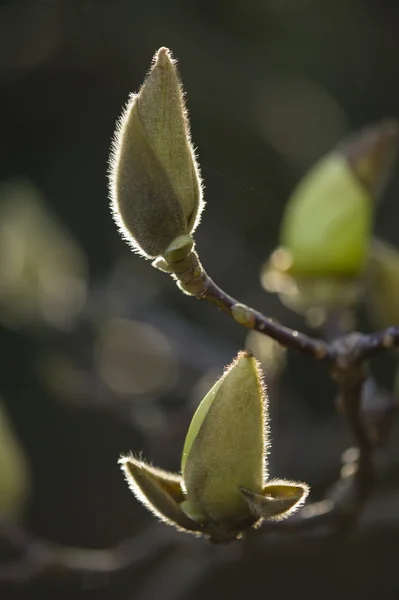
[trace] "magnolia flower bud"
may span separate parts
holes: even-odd
[[[241,354],[203,399],[193,418],[187,435],[182,458],[182,471],[186,489],[187,503],[186,508],[201,514],[204,520],[224,520],[249,516],[249,511],[240,487],[247,488],[259,493],[262,491],[267,447],[267,421],[265,411],[266,398],[256,360],[247,354]]]
[[[283,303],[296,312],[305,314],[311,323],[321,324],[330,310],[340,310],[355,307],[364,293],[364,274],[376,201],[385,184],[395,157],[398,138],[398,124],[393,121],[386,121],[374,126],[367,128],[345,140],[317,163],[299,183],[288,201],[283,220],[280,236],[281,246],[276,249],[265,263],[261,271],[261,282],[266,291],[278,293]]]
[[[207,536],[214,541],[230,541],[241,536],[246,529],[258,526],[263,519],[280,520],[295,511],[304,501],[309,491],[307,484],[284,481],[267,481],[266,458],[269,445],[267,421],[267,399],[259,365],[249,353],[240,353],[237,358],[216,383],[201,402],[194,416],[188,431],[182,455],[182,475],[168,473],[152,467],[130,456],[121,459],[122,468],[133,492],[152,512],[168,523],[180,529]]]
[[[281,244],[290,254],[292,259],[291,272],[296,275],[355,275],[363,268],[372,218],[372,199],[356,178],[343,157],[334,152],[320,161],[301,182],[291,197],[285,211],[281,234]]]
[[[281,244],[291,257],[289,271],[296,276],[357,276],[363,269],[366,258],[375,202],[375,194],[379,191],[396,151],[398,136],[398,125],[393,122],[385,122],[371,128],[367,128],[340,145],[316,164],[301,181],[289,199],[285,212],[281,232]]]
[[[201,178],[190,137],[189,124],[182,90],[175,63],[167,48],[160,48],[156,54],[151,69],[138,93],[130,97],[118,123],[112,146],[110,165],[110,186],[111,206],[115,220],[123,236],[136,251],[151,259],[161,256],[177,237],[190,235],[198,224],[203,207]]]

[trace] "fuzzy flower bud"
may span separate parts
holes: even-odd
[[[339,143],[336,148],[316,163],[299,183],[292,193],[285,210],[280,235],[280,245],[271,255],[262,268],[261,279],[263,287],[270,292],[277,292],[285,305],[296,312],[305,314],[312,324],[320,326],[329,310],[346,309],[356,306],[363,293],[370,239],[376,204],[391,172],[397,150],[399,131],[397,122],[388,120],[362,130]]]
[[[154,58],[153,64],[138,94],[131,95],[117,125],[112,146],[110,165],[110,191],[112,211],[119,230],[134,250],[149,258],[155,258],[163,254],[177,237],[190,235],[198,224],[203,206],[201,178],[190,136],[189,124],[182,90],[175,62],[167,48],[160,48]]]
[[[246,516],[249,510],[239,487],[249,488],[256,492],[262,492],[267,445],[265,404],[266,398],[255,359],[246,354],[241,354],[203,399],[193,418],[187,435],[182,458],[182,471],[187,494],[186,510],[192,510],[201,514],[203,519],[226,519]],[[245,427],[243,418],[245,414]]]
[[[240,537],[246,529],[260,525],[263,520],[280,520],[292,513],[303,503],[309,491],[307,484],[278,480],[267,481],[266,458],[269,445],[267,419],[267,399],[258,363],[249,353],[241,353],[214,385],[199,405],[188,431],[182,455],[182,475],[168,473],[147,465],[131,456],[122,458],[120,462],[132,491],[157,516],[181,530],[204,535],[214,541],[226,542]]]
[[[289,199],[285,212],[281,232],[281,244],[292,260],[288,271],[295,276],[355,276],[361,272],[365,264],[375,205],[376,196],[380,193],[395,154],[398,138],[398,128],[395,122],[388,121],[366,129],[344,141],[334,150],[319,161],[300,182]]]

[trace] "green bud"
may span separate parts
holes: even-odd
[[[188,432],[183,452],[182,469],[187,499],[192,505],[198,507],[198,512],[203,513],[209,521],[247,518],[249,511],[239,486],[244,487],[260,493],[263,487],[267,441],[266,430],[267,424],[265,410],[266,397],[259,370],[256,360],[248,354],[242,352],[205,397],[194,416]]]
[[[194,247],[194,241],[191,236],[186,235],[175,238],[165,251],[163,256],[168,263],[172,263],[180,261],[188,257]]]
[[[159,48],[150,71],[137,95],[131,95],[117,125],[111,152],[110,167],[110,190],[112,211],[116,222],[123,236],[136,251],[151,259],[164,254],[175,238],[191,234],[198,224],[203,207],[201,178],[190,136],[189,125],[183,94],[175,62],[167,48]]]
[[[367,293],[366,298],[369,311],[372,318],[377,327],[382,329],[390,326],[399,324],[399,250],[393,246],[381,240],[374,239],[370,249],[370,253],[367,272]]]
[[[182,457],[182,469],[186,500],[181,507],[190,518],[203,526],[205,530],[216,531],[218,536],[226,536],[238,533],[246,527],[258,524],[260,519],[283,519],[301,505],[309,492],[306,484],[276,481],[267,484],[266,458],[269,444],[268,431],[267,396],[258,362],[248,353],[240,353],[236,359],[219,379],[201,402],[193,418],[187,435]]]
[[[300,183],[289,200],[284,216],[281,233],[281,245],[289,253],[291,260],[290,272],[298,276],[352,276],[357,274],[363,269],[372,222],[373,204],[370,195],[355,176],[344,157],[336,153],[328,155],[316,164]]]
[[[267,482],[266,459],[269,444],[267,420],[267,398],[259,365],[252,355],[242,352],[211,389],[200,404],[190,424],[182,454],[182,475],[174,475],[149,466],[131,457],[121,458],[122,467],[132,491],[157,516],[181,530],[203,535],[215,541],[226,542],[240,537],[246,529],[257,526],[265,519],[280,520],[295,511],[304,501],[309,491],[306,484],[281,481]]]
[[[290,197],[285,211],[281,232],[281,244],[289,257],[289,272],[296,276],[329,276],[350,277],[357,276],[363,269],[365,264],[375,205],[375,195],[380,192],[395,153],[398,137],[398,129],[396,123],[388,122],[366,129],[342,143],[333,151],[321,159],[300,182]]]
[[[249,307],[241,303],[237,303],[232,306],[231,311],[232,315],[236,322],[249,328],[253,328],[255,325],[255,316],[253,312]]]

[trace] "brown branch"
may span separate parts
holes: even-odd
[[[286,327],[278,323],[249,307],[240,303],[221,289],[207,275],[206,286],[206,292],[199,297],[218,307],[240,324],[265,334],[272,338],[285,347],[300,351],[305,354],[319,360],[328,360],[328,350],[325,343],[321,340],[314,339],[304,334]]]
[[[357,338],[356,347],[351,343],[348,351],[345,342],[337,346],[336,341],[327,342],[307,335],[282,325],[250,307],[240,302],[221,289],[209,276],[199,260],[197,253],[193,251],[188,257],[182,260],[167,263],[168,271],[173,274],[179,286],[184,292],[206,301],[220,309],[246,328],[253,329],[270,337],[285,347],[298,351],[319,361],[325,362],[331,365],[346,362],[348,366],[353,363],[361,363],[383,350],[399,347],[399,326],[389,328],[383,331],[369,334],[356,334]],[[341,337],[339,341],[344,342],[355,334],[349,334]]]
[[[345,528],[349,527],[354,524],[362,512],[366,500],[372,491],[375,479],[375,473],[373,461],[373,446],[364,422],[361,411],[362,393],[365,378],[362,367],[352,373],[355,380],[351,382],[346,372],[344,384],[341,387],[338,402],[342,412],[351,431],[358,449],[358,460],[350,467],[354,470],[353,479],[352,502],[349,502],[347,508],[347,523],[345,523]]]
[[[209,302],[230,316],[238,323],[248,328],[253,329],[267,335],[285,347],[297,350],[317,360],[328,361],[330,357],[327,346],[324,341],[316,339],[282,325],[265,316],[261,313],[241,303],[218,287],[208,275],[202,266],[196,253],[192,252],[188,257],[182,260],[168,263],[168,267],[178,282],[179,287],[186,293],[193,295],[198,299]]]
[[[363,336],[359,343],[358,351],[358,360],[363,361],[370,358],[376,354],[384,350],[395,349],[393,348],[399,347],[399,326],[393,326],[382,331],[369,334]]]
[[[347,364],[358,363],[365,361],[374,355],[384,350],[399,347],[399,326],[389,328],[383,331],[369,334],[357,334],[356,347],[352,343],[353,334],[344,335],[340,339],[341,343],[349,337],[351,342],[349,351],[346,344],[342,343],[338,347],[335,340],[328,342],[307,335],[282,325],[232,297],[219,287],[209,276],[200,262],[197,253],[193,251],[189,256],[182,260],[167,263],[168,271],[172,273],[182,290],[200,300],[204,300],[215,306],[231,317],[238,323],[246,328],[258,331],[272,338],[283,346],[300,352],[317,360],[333,365],[341,363],[345,360]]]

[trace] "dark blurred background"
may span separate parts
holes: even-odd
[[[171,279],[131,253],[116,231],[108,208],[106,175],[109,147],[116,119],[130,92],[138,90],[157,47],[169,46],[178,60],[187,96],[193,134],[205,182],[207,207],[196,235],[198,253],[211,276],[228,292],[290,326],[307,330],[305,321],[260,287],[260,268],[278,242],[278,227],[288,194],[312,163],[348,133],[385,117],[399,117],[399,4],[391,0],[249,0],[243,2],[178,0],[143,2],[132,0],[18,0],[0,2],[0,393],[4,424],[0,448],[13,435],[20,445],[12,450],[18,497],[7,510],[33,535],[66,545],[104,549],[134,535],[161,537],[165,529],[130,494],[116,463],[119,455],[132,450],[163,467],[177,471],[186,428],[199,399],[244,344],[256,347],[266,372],[270,395],[273,444],[271,474],[310,482],[316,500],[339,474],[341,452],[351,443],[344,424],[335,413],[333,387],[324,369],[297,355],[282,356],[270,342],[248,334],[215,309],[180,294]],[[399,594],[399,446],[393,434],[385,475],[369,504],[359,530],[348,539],[260,536],[253,546],[215,548],[176,533],[174,551],[156,552],[147,562],[123,574],[30,581],[17,585],[0,585],[0,598],[153,599],[293,597],[297,593],[319,598],[397,598]],[[396,169],[378,213],[376,229],[387,241],[397,242],[399,177]],[[380,384],[391,386],[395,366],[385,359],[375,367]],[[370,329],[367,319],[361,315],[359,327]],[[0,476],[6,482],[10,466]]]

